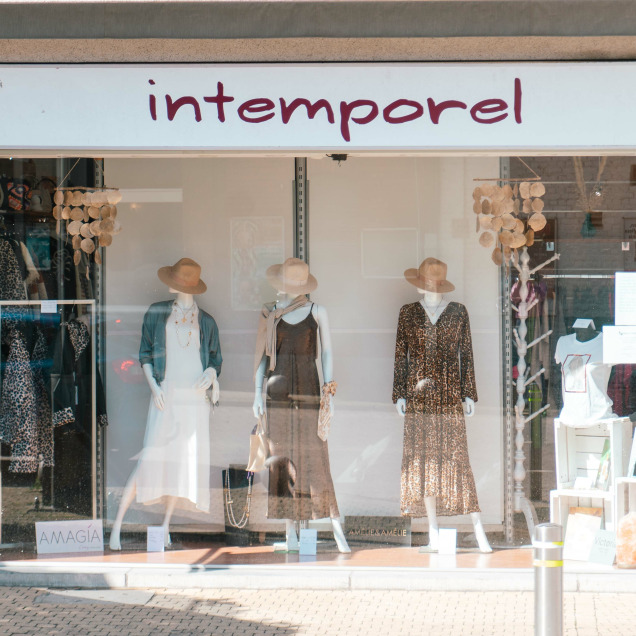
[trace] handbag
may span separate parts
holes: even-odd
[[[318,437],[323,441],[327,441],[332,419],[331,410],[331,401],[336,392],[337,384],[334,380],[330,382],[323,384],[320,403],[317,433]]]
[[[269,456],[269,442],[266,429],[266,415],[262,414],[259,419],[250,436],[250,446],[249,459],[247,465],[246,470],[253,473],[258,472],[264,469],[266,461]]]
[[[245,473],[245,466],[230,465],[228,468],[223,470],[222,473],[224,488],[224,500],[226,512],[225,518],[226,522],[226,535],[228,525],[239,530],[245,529],[249,521],[251,509],[253,481],[254,477],[253,473],[249,472]],[[240,519],[236,519],[234,510],[235,498],[238,507],[243,502],[243,507]],[[246,540],[244,536],[240,544],[244,545]],[[232,485],[231,476],[234,481],[234,489]]]

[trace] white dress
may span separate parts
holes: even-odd
[[[182,324],[177,334],[176,320],[182,321],[182,314],[175,306],[166,324],[166,375],[161,385],[165,398],[164,411],[158,410],[151,397],[143,448],[140,454],[136,476],[138,502],[147,503],[165,496],[181,497],[192,501],[198,509],[207,512],[210,507],[209,479],[210,473],[210,452],[209,433],[210,407],[205,391],[193,388],[203,371],[200,355],[200,338],[198,320],[198,309],[195,305],[193,323]],[[191,327],[192,332],[189,340],[187,327]]]

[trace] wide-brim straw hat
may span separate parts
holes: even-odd
[[[175,265],[162,267],[157,272],[159,279],[165,284],[171,288],[183,293],[195,295],[204,293],[207,289],[206,284],[200,279],[201,269],[200,265],[190,258],[181,258]]]
[[[284,263],[270,266],[265,272],[269,282],[276,290],[296,295],[309,293],[317,288],[318,284],[316,278],[310,273],[308,265],[303,261],[297,258],[287,258]]]
[[[447,273],[447,265],[443,262],[435,258],[429,257],[422,262],[418,269],[412,268],[405,270],[404,275],[407,281],[418,288],[427,291],[438,293],[446,293],[454,290],[455,286],[446,279]]]

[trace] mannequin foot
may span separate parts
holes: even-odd
[[[489,544],[479,513],[471,513],[472,518],[474,527],[475,535],[479,548],[480,552],[485,553],[492,553],[493,551]]]
[[[120,529],[117,527],[115,525],[111,531],[109,543],[110,550],[115,551],[121,551],[120,533]]]
[[[340,553],[347,554],[351,553],[351,550],[346,540],[345,535],[339,520],[331,518],[334,536],[338,549]]]
[[[428,551],[435,552],[439,552],[439,533],[438,528],[429,528],[429,543],[425,547]]]
[[[274,551],[293,552],[298,552],[299,550],[298,537],[295,528],[294,522],[290,520],[286,520],[286,538],[285,542],[279,542],[274,544]]]
[[[492,553],[493,551],[489,543],[485,533],[482,527],[481,532],[475,532],[476,537],[480,552],[485,553]]]

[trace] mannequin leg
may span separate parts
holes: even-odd
[[[431,496],[424,499],[427,515],[429,527],[429,543],[428,547],[433,551],[437,551],[439,548],[439,529],[436,512],[436,497]]]
[[[295,522],[293,520],[285,519],[286,525],[286,549],[289,551],[296,551],[299,549],[297,532],[296,534]]]
[[[338,548],[339,552],[344,553],[350,553],[351,551],[346,540],[344,532],[339,519],[335,518],[331,519],[334,537]]]
[[[170,521],[175,509],[177,501],[177,498],[173,496],[169,496],[167,499],[166,510],[164,520],[162,524],[164,531],[164,546],[168,548],[171,544],[171,541],[169,531],[169,527]]]
[[[479,548],[482,553],[491,553],[492,549],[489,544],[481,519],[479,512],[471,513],[471,519],[473,523],[475,534],[478,544]]]
[[[109,545],[111,550],[119,551],[121,548],[120,536],[123,519],[129,507],[134,501],[136,493],[136,469],[130,477],[125,487],[115,520],[110,535],[110,540]]]
[[[295,527],[295,521],[286,518],[285,522],[286,534],[286,538],[285,542],[278,542],[274,544],[275,551],[280,551],[295,552],[299,550],[298,539]]]

